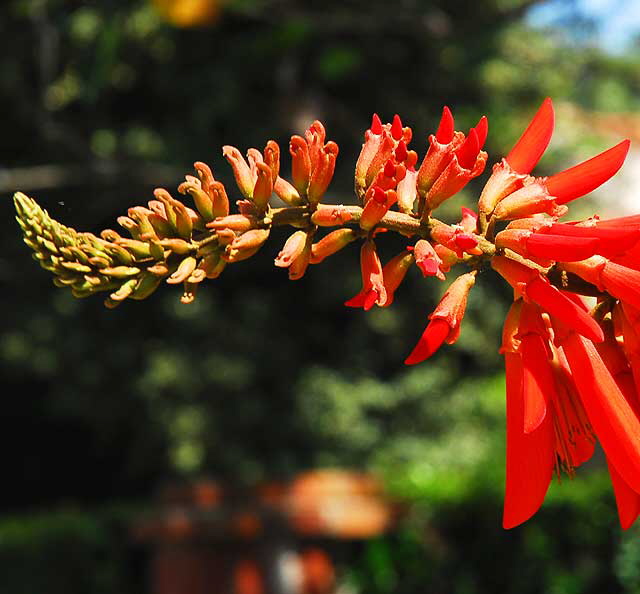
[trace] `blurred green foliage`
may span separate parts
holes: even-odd
[[[341,306],[359,287],[356,248],[348,249],[292,285],[271,263],[286,234],[276,235],[254,260],[231,267],[219,281],[207,283],[192,306],[179,305],[177,291],[167,288],[143,303],[129,303],[115,311],[104,311],[100,300],[77,301],[53,286],[20,242],[7,197],[2,215],[0,365],[3,380],[5,429],[0,433],[7,483],[0,496],[5,515],[0,522],[0,591],[80,594],[135,591],[140,572],[127,572],[126,522],[101,508],[114,500],[148,498],[160,481],[210,475],[236,484],[290,477],[300,470],[326,465],[367,469],[383,477],[391,492],[413,506],[396,533],[344,555],[342,561],[347,591],[369,593],[566,593],[639,592],[635,532],[620,541],[612,498],[600,459],[573,481],[553,486],[543,511],[524,527],[507,533],[500,528],[504,454],[504,388],[497,346],[510,293],[487,272],[473,290],[459,343],[414,369],[402,365],[444,287],[413,274],[399,291],[394,307],[365,313]],[[405,0],[398,2],[255,0],[228,3],[215,26],[180,30],[163,21],[147,1],[10,0],[0,8],[0,108],[5,116],[0,144],[0,192],[24,189],[65,223],[93,231],[113,226],[116,215],[149,199],[155,183],[173,189],[195,159],[210,162],[218,178],[231,181],[219,152],[223,144],[261,147],[271,137],[282,144],[318,116],[341,148],[333,196],[336,202],[350,202],[352,167],[373,110],[389,120],[397,111],[414,130],[419,151],[447,103],[464,129],[486,112],[490,120],[489,151],[495,161],[517,137],[540,100],[549,95],[588,110],[632,112],[640,107],[640,53],[614,57],[567,40],[559,31],[534,31],[522,21],[531,0]],[[569,128],[540,167],[550,171],[573,150],[605,148],[596,131],[582,138]],[[397,237],[380,240],[385,260],[403,247]],[[454,221],[462,201],[457,200],[446,213]]]

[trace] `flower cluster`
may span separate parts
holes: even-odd
[[[287,269],[290,280],[300,279],[310,267],[359,240],[362,290],[345,304],[354,308],[388,307],[410,269],[443,282],[461,265],[465,268],[453,278],[406,363],[414,365],[432,356],[443,344],[457,341],[470,292],[481,270],[492,267],[514,290],[514,301],[505,322],[502,344],[507,377],[507,455],[504,527],[511,528],[530,518],[541,505],[554,472],[569,474],[591,457],[598,439],[607,458],[622,527],[629,528],[640,512],[640,299],[640,215],[607,220],[594,217],[581,221],[561,222],[570,202],[594,190],[619,170],[629,149],[627,140],[585,162],[546,178],[530,175],[550,141],[555,120],[551,100],[546,100],[509,154],[494,166],[474,210],[463,207],[460,220],[452,225],[433,216],[439,206],[484,171],[488,156],[483,147],[489,130],[486,116],[465,133],[456,129],[452,112],[445,107],[436,133],[429,136],[424,157],[410,147],[413,134],[397,115],[386,125],[374,114],[355,167],[356,206],[322,202],[332,179],[338,153],[337,143],[327,140],[324,126],[316,120],[303,135],[290,138],[291,176],[281,176],[281,147],[271,139],[262,151],[252,148],[244,155],[235,147],[225,146],[222,152],[232,169],[237,188],[228,191],[204,163],[195,163],[196,176],[188,175],[177,191],[192,198],[194,209],[161,188],[147,205],[130,208],[118,221],[131,237],[106,229],[99,237],[62,226],[23,193],[15,196],[19,222],[36,259],[55,276],[55,283],[82,297],[108,290],[107,306],[115,306],[128,298],[144,299],[163,282],[184,285],[183,303],[191,302],[204,279],[217,279],[226,267],[253,256],[268,240],[274,226],[294,227],[275,259],[275,266]],[[379,233],[392,230],[407,239],[403,250],[383,263],[378,251]],[[237,212],[231,213],[230,196],[236,195]]]

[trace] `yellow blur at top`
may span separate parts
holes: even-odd
[[[194,27],[213,24],[218,20],[220,14],[221,0],[152,0],[153,5],[164,19],[171,24],[177,27]]]

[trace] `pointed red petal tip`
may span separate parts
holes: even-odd
[[[439,143],[444,144],[450,143],[453,138],[454,132],[454,119],[450,109],[446,106],[444,106],[438,129],[436,133],[436,138]]]
[[[594,342],[601,342],[605,339],[602,329],[591,316],[542,277],[538,277],[527,284],[526,291],[527,297],[536,303],[554,318],[561,321],[576,332]]]
[[[607,462],[616,501],[616,504],[620,523],[623,530],[629,529],[640,513],[640,495],[633,490],[624,480],[609,460],[607,458]]]
[[[479,148],[480,150],[484,146],[488,133],[488,120],[486,116],[482,116],[475,127],[476,132],[478,136]]]
[[[395,166],[392,160],[388,160],[385,165],[384,168],[384,175],[389,178],[393,178],[395,176],[396,170]]]
[[[372,117],[372,121],[370,129],[373,134],[378,135],[382,133],[382,123],[380,118],[377,113],[374,113]]]
[[[395,157],[398,162],[404,162],[408,155],[408,153],[406,144],[403,140],[399,142],[397,147],[395,151]]]
[[[386,195],[384,191],[379,187],[375,185],[373,192],[373,194],[372,199],[378,203],[381,204],[386,204]]]
[[[528,174],[532,170],[539,160],[549,144],[553,132],[554,124],[554,111],[551,99],[547,98],[543,102],[527,128],[506,157],[506,160],[515,171],[519,173]]]
[[[434,318],[429,323],[415,348],[405,360],[405,365],[410,365],[419,363],[425,360],[431,356],[437,351],[448,336],[451,330],[447,322],[440,318]]]
[[[460,166],[465,169],[471,169],[475,163],[480,148],[478,136],[475,129],[471,128],[469,134],[460,148],[456,153]]]
[[[503,528],[510,529],[524,522],[536,513],[543,501],[552,477],[553,467],[555,462],[553,428],[547,415],[537,429],[528,434],[524,432],[523,421],[524,416],[523,383],[523,368],[521,356],[516,353],[506,352],[505,356],[507,407],[507,433],[506,478],[503,520]]]
[[[589,193],[611,178],[621,167],[627,155],[631,142],[627,139],[594,157],[575,166],[550,177],[546,181],[546,185],[550,194],[556,198],[556,202],[563,204]]]
[[[399,140],[403,137],[403,129],[401,120],[398,114],[395,114],[393,120],[391,128],[391,134],[394,140]]]

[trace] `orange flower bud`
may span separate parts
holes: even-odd
[[[352,229],[347,228],[343,228],[332,231],[311,247],[311,251],[310,264],[317,264],[321,262],[327,257],[337,252],[353,241],[358,237],[357,233]]]

